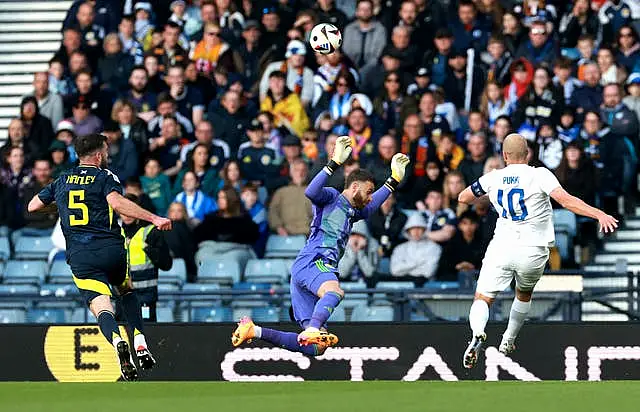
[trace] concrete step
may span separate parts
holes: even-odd
[[[624,226],[625,228],[634,229],[640,229],[640,219],[627,219],[626,221],[625,219]]]
[[[616,268],[614,264],[591,264],[585,266],[584,269],[587,272],[610,273],[614,273]],[[633,272],[640,272],[640,264],[629,264],[627,270]]]
[[[48,71],[48,60],[46,61],[29,63],[27,64],[0,64],[0,74],[28,74],[32,75],[34,72],[43,71]]]
[[[0,84],[3,85],[31,84],[33,80],[33,74],[18,74],[4,75],[0,74]]]
[[[40,41],[38,42],[22,42],[4,43],[0,43],[0,53],[12,53],[19,52],[23,53],[36,52],[54,52],[58,50],[60,46],[60,41]]]
[[[0,22],[14,22],[18,21],[31,22],[57,22],[59,31],[61,28],[61,24],[66,15],[66,11],[19,11],[5,12],[1,7],[0,10],[3,10],[0,14]]]
[[[0,33],[0,43],[9,42],[19,42],[42,41],[56,41],[59,45],[62,40],[62,33],[58,31],[53,32],[44,32],[40,33],[36,32],[30,33]]]
[[[0,118],[0,129],[6,129],[8,126],[10,122],[11,118]]]
[[[15,117],[19,115],[19,106],[15,106],[13,107],[0,107],[0,118],[11,118]]]
[[[597,277],[593,278],[585,277],[583,280],[583,287],[585,290],[591,288],[624,288],[628,287],[628,281],[627,277]]]
[[[610,240],[605,242],[604,246],[604,250],[608,252],[640,252],[640,242],[630,241],[618,241]]]
[[[48,62],[53,56],[54,52],[44,52],[40,53],[12,53],[0,54],[0,64],[9,63],[22,63],[26,64],[35,63],[41,63]]]
[[[34,22],[31,20],[26,20],[31,22],[26,22],[10,23],[14,19],[6,23],[0,24],[0,32],[20,33],[23,32],[59,32],[62,27],[62,18],[58,21],[50,22]]]
[[[596,264],[613,264],[615,265],[618,259],[626,259],[629,264],[640,264],[640,253],[608,253],[604,254],[600,254],[596,255],[594,260]]]
[[[22,96],[32,91],[34,87],[30,84],[23,84],[21,85],[5,85],[0,87],[0,96]]]
[[[66,15],[67,10],[72,6],[72,2],[68,1],[50,1],[28,2],[6,2],[2,1],[0,2],[2,11],[63,11]]]
[[[596,302],[583,302],[581,306],[583,313],[593,312],[610,311],[610,309]],[[628,302],[624,301],[611,301],[607,302],[619,309],[624,310],[628,310],[629,306]]]
[[[582,314],[581,320],[589,322],[603,322],[601,321],[609,322],[624,321],[628,321],[629,319],[627,315],[614,313],[605,313],[601,314]]]
[[[636,230],[628,229],[622,229],[617,231],[616,232],[616,239],[623,240],[634,240],[640,242],[640,229]]]
[[[21,97],[17,96],[12,96],[14,97],[0,97],[0,107],[17,107],[20,105],[21,101]]]

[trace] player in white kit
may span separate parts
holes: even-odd
[[[549,247],[553,246],[555,240],[550,197],[565,208],[577,214],[598,220],[601,232],[612,232],[617,226],[617,220],[598,209],[590,206],[565,191],[549,169],[527,166],[527,142],[520,134],[511,134],[505,138],[503,146],[503,157],[507,166],[502,169],[495,170],[481,177],[459,195],[458,201],[471,204],[479,197],[487,195],[499,215],[494,234],[484,257],[477,285],[474,301],[470,309],[469,320],[473,335],[463,357],[464,368],[471,368],[475,366],[480,348],[486,339],[485,329],[489,316],[489,308],[498,293],[506,289],[515,276],[516,284],[516,296],[512,305],[508,325],[499,348],[500,353],[508,354],[515,350],[514,341],[531,307],[531,298],[534,287],[542,275],[549,256]]]

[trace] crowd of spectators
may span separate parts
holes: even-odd
[[[520,131],[530,142],[530,164],[552,169],[569,192],[618,216],[618,198],[624,195],[626,211],[634,210],[637,184],[638,117],[640,113],[640,5],[634,0],[442,0],[266,0],[173,0],[137,1],[75,0],[63,22],[63,42],[49,63],[49,71],[33,75],[33,92],[23,98],[17,117],[11,121],[2,154],[0,220],[4,231],[22,235],[48,233],[56,223],[56,214],[28,215],[25,205],[33,194],[79,160],[73,148],[73,136],[102,131],[110,142],[110,167],[130,193],[136,193],[145,207],[174,221],[174,230],[167,235],[174,256],[186,258],[192,281],[197,260],[209,255],[232,253],[242,261],[263,254],[268,235],[308,235],[312,213],[304,192],[305,185],[326,163],[340,134],[353,138],[353,156],[328,182],[340,191],[348,174],[361,167],[371,171],[380,185],[388,175],[391,157],[398,150],[410,156],[411,165],[398,191],[367,221],[355,226],[339,269],[344,279],[375,278],[379,272],[423,282],[430,279],[455,280],[458,272],[478,269],[498,215],[486,201],[471,208],[457,202],[459,191],[485,173],[504,166],[500,154],[502,141],[509,132]],[[343,31],[344,47],[330,55],[314,54],[306,41],[314,24],[328,21]],[[586,223],[582,243],[586,248],[595,244],[595,228]]]

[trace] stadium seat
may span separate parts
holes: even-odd
[[[570,235],[567,231],[557,228],[556,227],[555,234],[555,246],[557,247],[561,257],[562,261],[568,261],[571,255],[572,243],[572,239]]]
[[[31,260],[19,261],[12,260],[6,264],[4,282],[10,284],[41,284],[44,280],[48,269],[45,261],[35,261]]]
[[[0,285],[0,308],[25,308],[29,307],[31,303],[31,299],[10,300],[6,298],[8,297],[18,295],[27,294],[38,295],[38,287],[34,285],[24,285],[20,284],[10,285],[6,285],[2,284],[4,285]]]
[[[247,264],[245,269],[244,280],[248,282],[256,282],[276,284],[286,283],[289,274],[285,261],[281,259],[252,259]]]
[[[159,283],[174,283],[180,285],[186,283],[186,274],[187,276],[186,265],[184,259],[178,258],[174,258],[172,266],[168,271],[159,270]]]
[[[0,309],[0,324],[15,323],[26,323],[26,311],[23,309]]]
[[[373,306],[359,305],[354,308],[351,317],[351,321],[356,322],[390,322],[394,320],[394,308],[389,306]]]
[[[178,285],[171,283],[159,283],[158,286],[158,293],[161,294],[170,294],[176,292],[180,290],[180,288]]]
[[[334,322],[345,322],[346,320],[346,315],[345,308],[341,305],[340,305],[335,308],[330,317],[328,323]]]
[[[554,209],[553,213],[554,227],[562,227],[566,228],[567,232],[571,237],[575,237],[577,233],[577,222],[576,215],[572,212],[568,210],[564,209]]]
[[[306,242],[306,238],[302,235],[290,236],[286,236],[270,235],[267,241],[265,257],[270,258],[296,258],[298,253],[304,246]]]
[[[32,323],[64,323],[71,319],[70,311],[65,311],[67,310],[57,308],[47,309],[34,309],[36,308],[27,310],[27,322]]]
[[[352,308],[356,306],[360,305],[367,301],[368,297],[367,293],[357,293],[357,291],[367,289],[367,285],[362,281],[357,282],[343,282],[340,284],[341,288],[345,291],[345,295],[340,305],[344,308]]]
[[[5,261],[9,259],[11,254],[9,239],[6,237],[0,237],[0,260]]]
[[[193,296],[185,296],[180,306],[184,309],[187,309],[191,307],[199,307],[204,306],[208,307],[220,305],[223,299],[230,299],[229,295],[224,296],[218,293],[229,288],[222,288],[217,284],[196,284],[188,283],[182,286],[182,292],[191,294]]]
[[[267,283],[240,282],[233,285],[233,291],[257,291],[263,293],[250,294],[234,295],[231,304],[232,307],[252,307],[267,306],[271,299],[268,293],[271,289],[271,285]]]
[[[231,285],[241,281],[240,265],[236,260],[220,259],[202,260],[198,268],[198,274],[197,281],[200,283],[214,283],[218,284]]]
[[[95,317],[88,308],[82,307],[73,309],[71,316],[70,322],[76,324],[83,324],[96,323]]]
[[[423,286],[423,288],[432,291],[455,290],[460,289],[460,283],[453,281],[436,281],[432,280],[427,282]]]
[[[67,284],[73,281],[73,277],[71,269],[69,265],[63,260],[54,260],[51,266],[49,273],[49,283],[62,283]]]
[[[158,323],[171,323],[175,321],[174,313],[172,308],[167,306],[161,306],[156,308],[156,312],[157,320]]]
[[[46,260],[48,257],[51,250],[54,246],[49,236],[40,237],[21,236],[17,241],[15,245],[15,250],[14,259],[39,259]]]
[[[251,310],[252,318],[256,323],[277,322],[279,321],[279,313],[280,309],[275,307],[256,307]]]
[[[233,321],[233,313],[231,309],[227,307],[200,307],[191,309],[191,322],[229,322]]]
[[[381,281],[376,284],[376,289],[404,290],[413,289],[415,288],[414,282],[409,281]]]

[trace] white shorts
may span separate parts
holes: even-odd
[[[493,299],[500,292],[504,291],[511,283],[515,276],[517,288],[522,291],[532,291],[544,272],[549,256],[549,248],[541,246],[523,246],[511,247],[507,245],[501,245],[491,242],[483,260],[477,285],[476,292]]]

